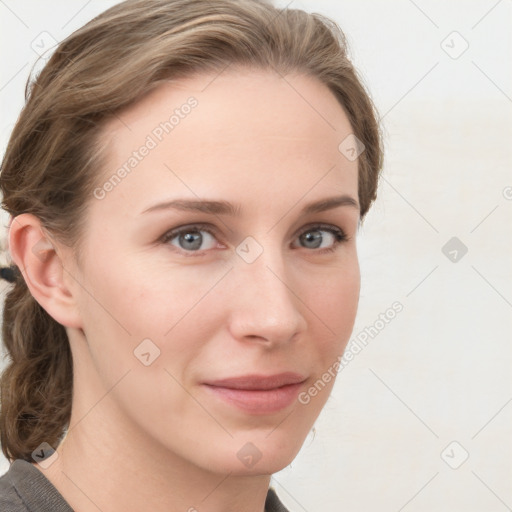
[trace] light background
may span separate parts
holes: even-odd
[[[386,162],[378,199],[362,228],[358,239],[362,276],[360,307],[353,338],[372,325],[398,300],[404,309],[373,337],[341,372],[333,392],[316,425],[316,434],[309,436],[293,464],[274,476],[274,484],[284,503],[293,511],[472,511],[500,512],[512,509],[512,405],[511,354],[512,262],[510,248],[512,209],[512,55],[511,28],[512,0],[425,1],[297,0],[277,4],[325,14],[336,20],[349,38],[352,58],[369,88],[380,113],[385,132]],[[46,32],[58,41],[113,4],[113,0],[72,1],[0,0],[0,141],[2,154],[22,104],[26,78],[37,56],[33,47],[48,45]],[[7,461],[0,458],[0,475],[8,469]],[[457,245],[443,248],[455,236]]]

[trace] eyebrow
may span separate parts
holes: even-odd
[[[176,199],[156,204],[144,210],[142,214],[155,211],[171,209],[175,209],[185,211],[191,211],[209,214],[220,215],[239,216],[242,208],[240,204],[235,204],[222,200],[214,200]],[[343,195],[323,199],[306,204],[300,213],[307,214],[318,213],[339,207],[348,206],[360,210],[359,203],[352,197],[348,195]]]

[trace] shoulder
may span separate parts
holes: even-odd
[[[11,464],[7,472],[0,477],[0,512],[74,512],[71,508],[53,485],[44,475],[39,469],[26,460],[20,459],[16,459]]]
[[[278,497],[275,491],[272,487],[269,487],[265,504],[265,512],[289,512],[281,502]]]
[[[13,479],[16,480],[15,475],[18,469],[13,465],[19,466],[20,464],[14,461],[10,466],[7,472],[0,477],[0,510],[3,512],[26,512],[29,510],[24,503],[17,491]]]

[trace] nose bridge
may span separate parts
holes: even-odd
[[[281,250],[279,246],[261,248],[260,253],[253,259],[245,257],[252,251],[256,250],[256,246],[250,246],[253,242],[249,240],[247,246],[240,244],[246,251],[240,254],[240,245],[237,250],[240,256],[235,263],[235,298],[232,310],[233,314],[231,327],[236,337],[257,336],[275,342],[288,340],[297,332],[304,328],[305,322],[300,310],[300,302],[293,292],[293,283],[289,283],[290,273]]]

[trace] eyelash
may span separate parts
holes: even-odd
[[[331,247],[320,249],[309,249],[312,251],[317,252],[322,254],[334,252],[341,243],[349,241],[350,239],[343,230],[330,225],[321,224],[309,225],[297,235],[297,239],[306,233],[314,231],[326,231],[331,233],[335,239],[333,244]],[[161,243],[166,244],[181,234],[197,231],[205,231],[215,238],[216,238],[215,233],[208,225],[200,224],[195,224],[174,229],[167,232],[160,239]],[[201,256],[209,250],[197,251],[185,251],[177,247],[172,246],[187,257]]]

